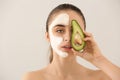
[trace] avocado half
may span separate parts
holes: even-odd
[[[84,49],[82,48],[84,48],[86,43],[85,42],[83,39],[85,38],[85,36],[81,27],[76,20],[72,20],[71,22],[72,28],[71,43],[71,44],[74,50],[75,48],[76,51],[80,51]]]

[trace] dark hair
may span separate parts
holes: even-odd
[[[86,27],[86,23],[85,18],[81,10],[75,6],[71,4],[61,4],[59,5],[51,11],[47,19],[46,24],[46,32],[48,32],[48,26],[51,18],[53,14],[57,13],[61,11],[70,10],[72,10],[76,12],[82,17],[84,24],[84,30]],[[50,46],[51,51],[49,61],[51,63],[53,59],[52,48]]]

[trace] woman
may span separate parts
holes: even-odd
[[[85,19],[80,9],[71,4],[62,4],[53,9],[53,10],[50,14],[47,20],[46,25],[46,37],[49,42],[50,42],[51,46],[51,53],[50,64],[46,67],[40,70],[30,72],[25,75],[23,80],[119,80],[120,78],[120,68],[113,64],[105,58],[102,54],[91,33],[89,33],[85,31],[86,25]],[[83,31],[85,36],[84,40],[86,43],[86,44],[83,51],[82,52],[76,51],[75,51],[71,45],[71,36],[72,32],[71,21],[75,19],[78,23],[79,23]],[[85,67],[76,62],[76,56],[82,57],[83,58],[91,63],[95,66],[101,70],[92,70]]]

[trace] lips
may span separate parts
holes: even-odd
[[[65,45],[61,47],[65,50],[71,50],[72,47],[69,45]]]
[[[69,48],[69,49],[73,47],[69,46],[63,46],[63,48]]]

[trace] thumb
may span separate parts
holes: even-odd
[[[83,57],[84,53],[84,51],[77,51],[72,48],[73,54],[78,56]]]

